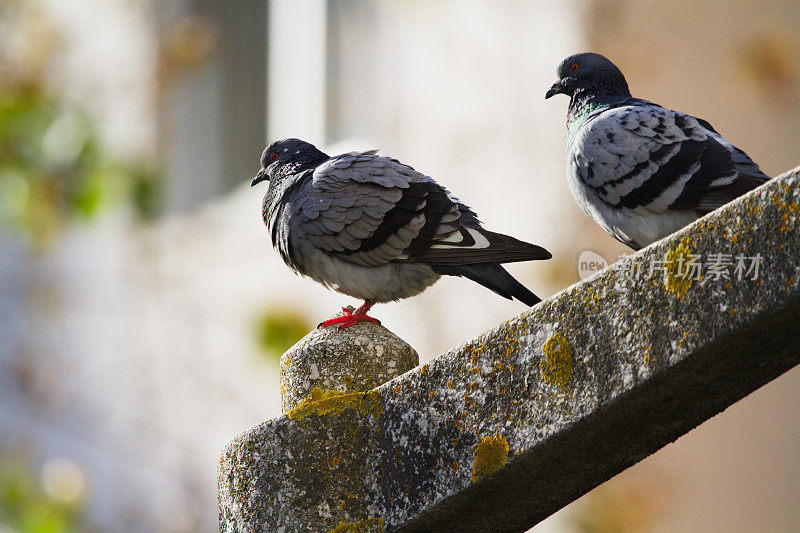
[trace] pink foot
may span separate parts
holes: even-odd
[[[342,308],[343,316],[337,317],[324,321],[317,326],[323,328],[338,324],[340,325],[340,329],[345,329],[359,322],[369,322],[377,324],[381,323],[376,319],[367,315],[368,312],[372,305],[365,302],[365,303],[354,312],[347,308]]]

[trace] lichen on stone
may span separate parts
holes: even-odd
[[[560,332],[557,332],[546,340],[542,348],[545,356],[540,362],[539,366],[543,379],[550,384],[556,386],[560,389],[566,389],[571,378],[573,370],[572,349],[568,341]]]
[[[676,247],[666,251],[664,265],[665,270],[664,281],[664,288],[669,292],[674,294],[681,299],[685,296],[691,286],[693,281],[688,266],[693,254],[692,250],[689,246],[691,239],[685,239]]]
[[[329,533],[371,533],[378,532],[383,533],[385,530],[382,517],[373,517],[355,522],[346,522],[340,521],[339,524]]]
[[[473,466],[472,481],[475,482],[482,478],[495,472],[504,466],[507,461],[509,450],[509,445],[506,439],[503,435],[485,436],[477,447],[476,455]]]
[[[313,414],[320,416],[340,413],[347,408],[358,411],[363,415],[371,415],[376,418],[380,416],[382,408],[378,391],[374,389],[366,392],[348,393],[314,387],[307,398],[302,401],[298,406],[287,413],[290,419],[301,420]]]
[[[475,346],[471,348],[470,353],[470,361],[473,365],[477,364],[478,360],[484,349],[484,346]]]
[[[790,193],[791,186],[788,184],[783,187],[784,191],[784,195],[777,193],[773,195],[772,201],[775,206],[779,208],[780,212],[779,214],[781,223],[780,227],[778,228],[779,232],[784,232],[790,230],[794,224],[790,224],[790,215],[792,219],[791,222],[795,223],[800,215],[800,203],[796,202],[788,202],[784,201],[784,197]]]

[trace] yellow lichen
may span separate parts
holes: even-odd
[[[329,532],[331,533],[364,533],[385,532],[382,517],[373,517],[355,522],[346,522],[340,521],[336,527]]]
[[[781,226],[778,228],[781,233],[791,229],[789,222],[790,214],[795,221],[800,217],[800,204],[795,202],[791,203],[784,202],[780,194],[775,194],[772,199],[773,204],[781,210],[779,214],[781,221]],[[790,184],[783,188],[785,193],[790,193]]]
[[[373,389],[365,392],[349,393],[322,389],[314,386],[308,398],[304,399],[298,406],[287,413],[290,419],[301,420],[313,414],[320,416],[340,413],[345,409],[350,409],[358,411],[364,415],[371,415],[376,418],[380,415],[382,410],[379,391]]]
[[[506,337],[505,339],[507,343],[505,350],[504,349],[503,354],[507,359],[518,353],[518,342],[516,338],[512,337]]]
[[[420,368],[420,374],[426,374],[428,371],[429,368],[427,363]]]
[[[506,439],[503,435],[485,436],[477,447],[476,455],[473,466],[472,481],[475,482],[484,477],[497,471],[506,464],[509,451],[509,445]]]
[[[666,290],[676,295],[681,299],[686,295],[693,282],[691,268],[688,266],[692,257],[692,251],[689,245],[689,239],[686,239],[673,249],[667,250],[665,257],[664,267],[665,269],[664,284]]]
[[[479,357],[483,350],[483,347],[475,347],[471,349],[470,354],[470,361],[473,365],[477,364]]]
[[[588,312],[592,314],[597,314],[602,308],[600,302],[601,298],[599,294],[595,291],[591,285],[586,285],[586,294],[584,300]],[[639,265],[632,265],[634,268]]]
[[[572,352],[571,346],[567,340],[560,332],[556,332],[543,344],[543,350],[545,357],[541,360],[539,365],[542,376],[545,381],[563,390],[567,387],[573,371]]]

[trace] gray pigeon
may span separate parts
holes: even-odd
[[[557,69],[558,81],[547,92],[545,98],[564,93],[571,97],[567,118],[567,179],[571,191],[581,208],[610,234],[633,249],[639,249],[676,231],[709,212],[771,179],[745,153],[724,138],[706,121],[632,96],[622,72],[610,61],[597,53],[581,53],[566,58]]]
[[[338,324],[344,328],[362,320],[376,322],[365,314],[373,304],[415,296],[437,281],[441,275],[464,276],[509,299],[516,298],[530,307],[541,300],[511,276],[500,264],[508,262],[549,259],[552,255],[543,248],[483,228],[474,212],[432,179],[393,159],[376,155],[374,151],[349,153],[330,157],[309,143],[296,139],[286,139],[271,143],[262,154],[260,170],[250,186],[269,179],[270,184],[264,199],[262,214],[274,246],[291,269],[341,293],[364,300],[364,304],[354,313],[344,309],[345,315],[321,323],[323,327]]]

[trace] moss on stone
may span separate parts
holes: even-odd
[[[549,384],[554,385],[563,390],[567,387],[573,371],[572,350],[568,341],[560,332],[556,332],[543,344],[543,351],[545,356],[540,362],[539,366],[543,379]]]
[[[472,481],[475,482],[482,478],[495,472],[504,466],[507,461],[509,450],[509,445],[506,439],[503,435],[485,436],[477,447],[476,455],[473,466]]]

